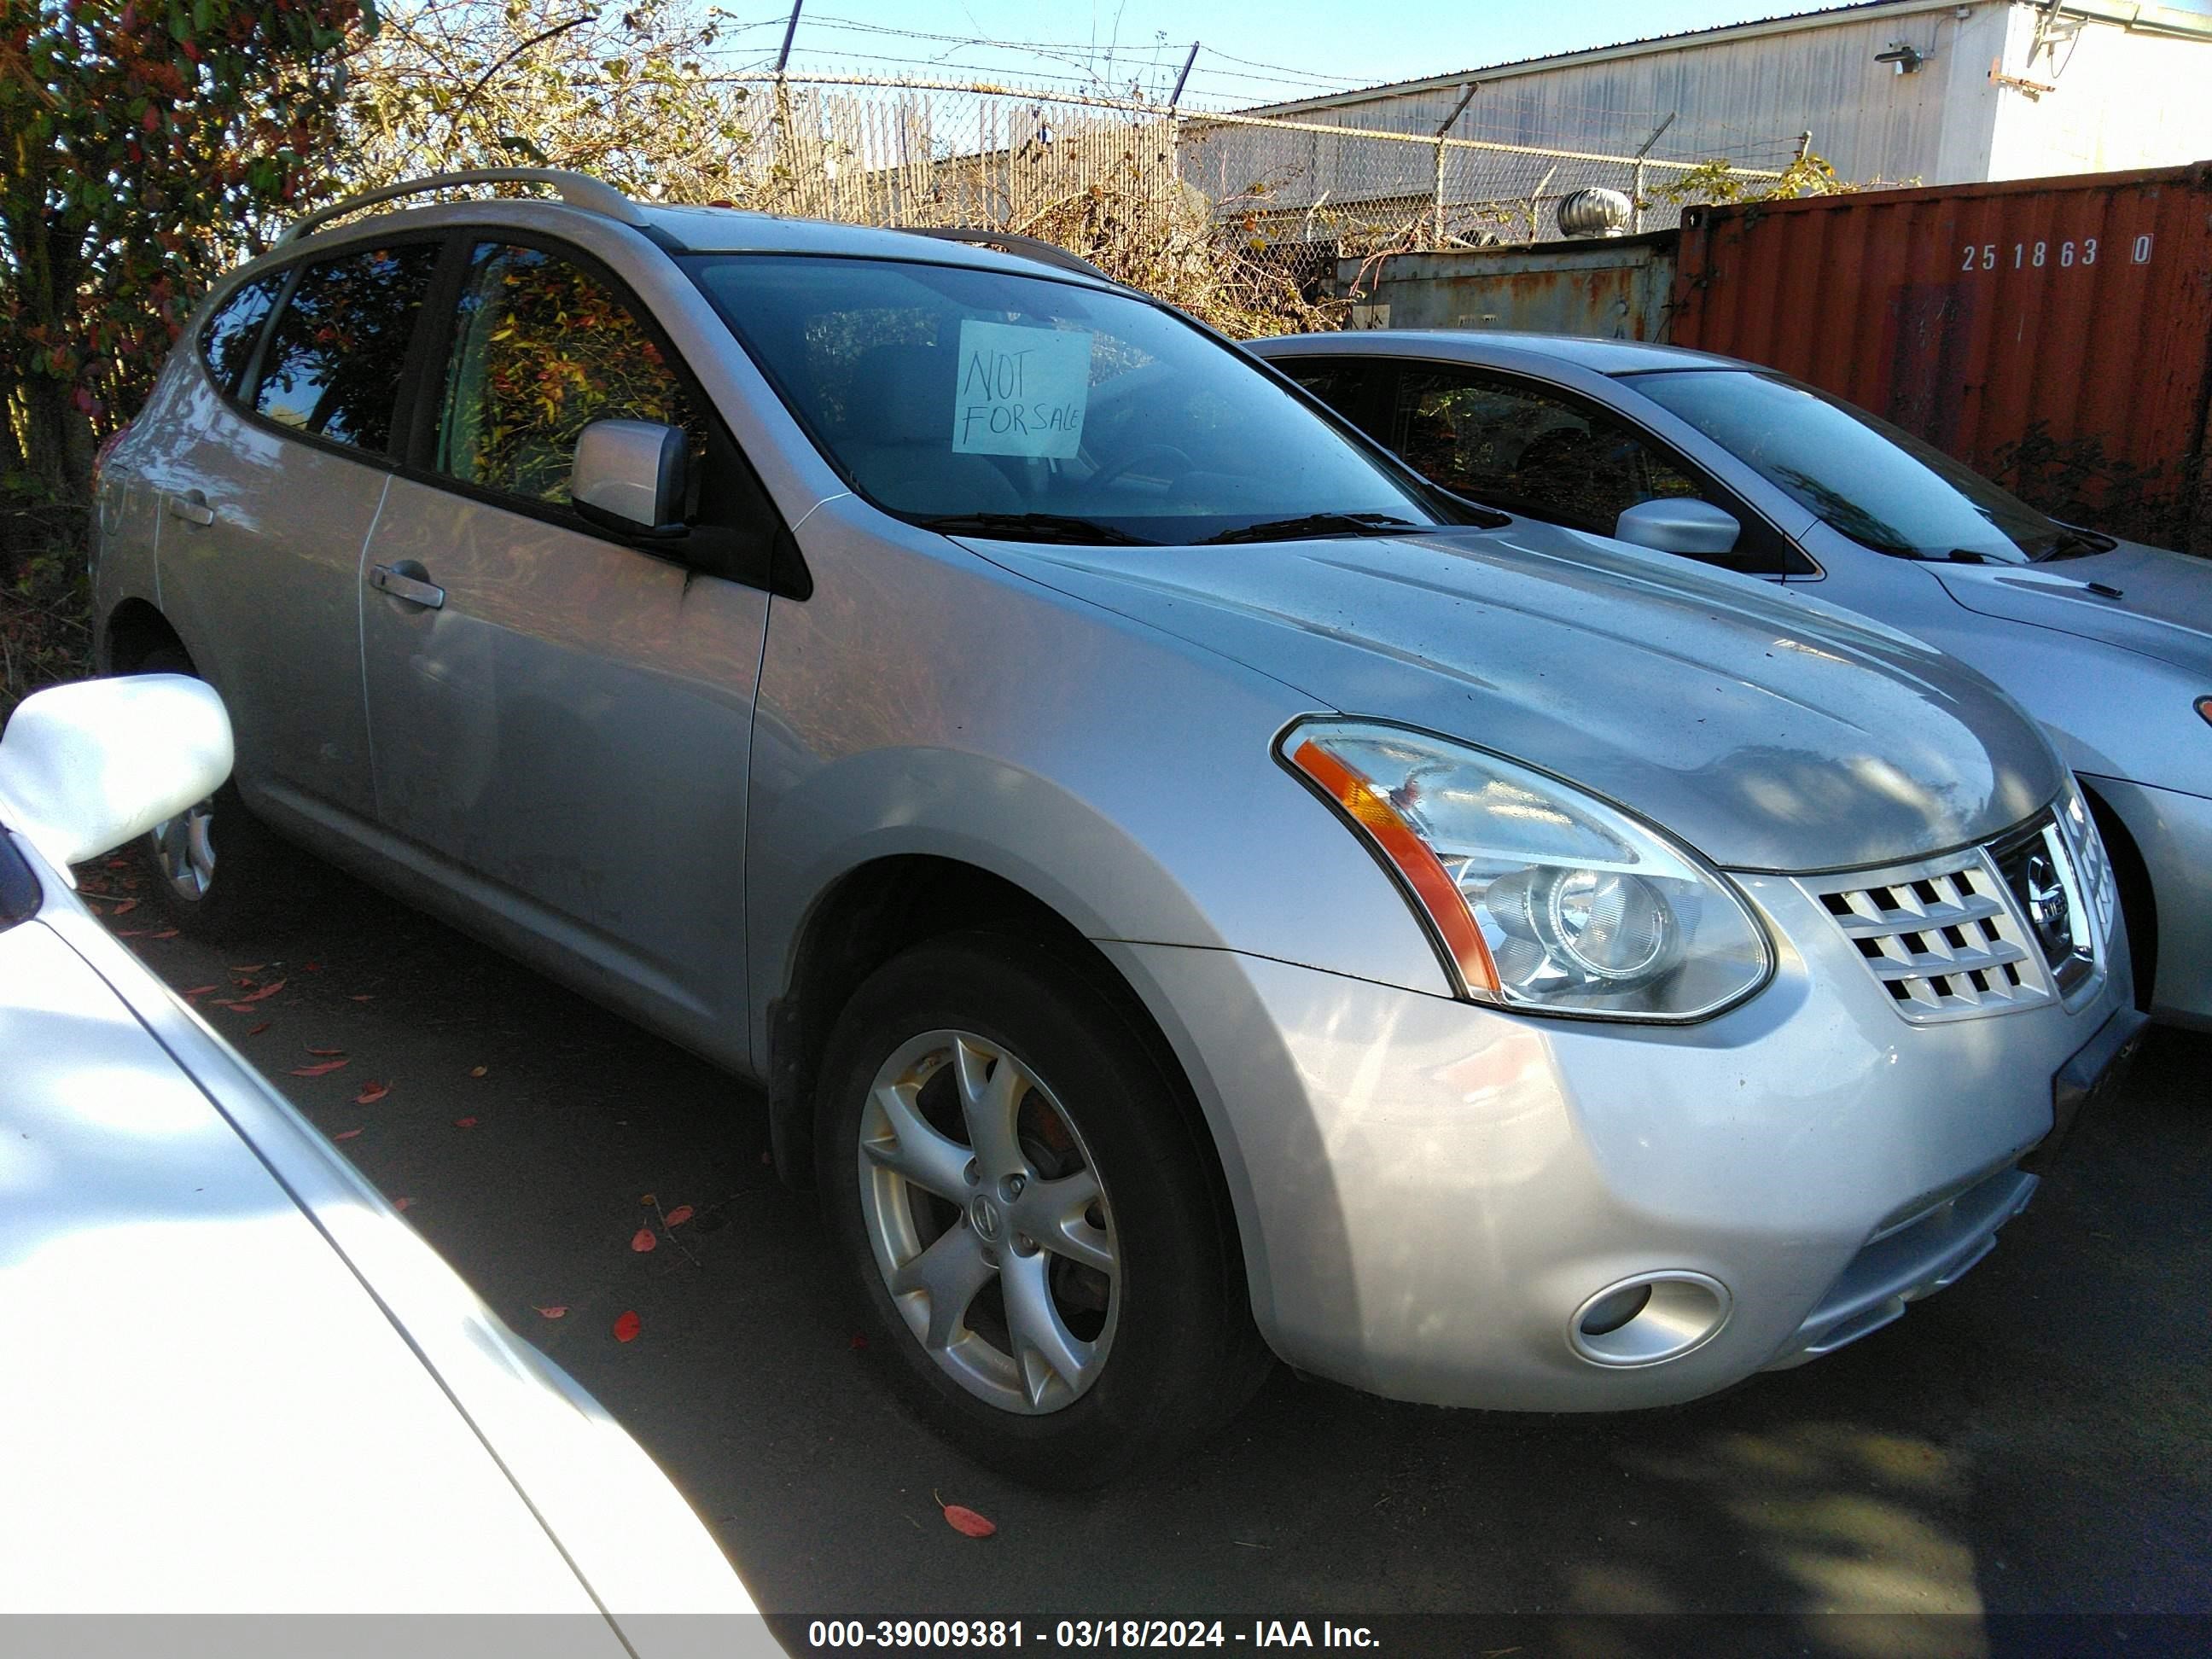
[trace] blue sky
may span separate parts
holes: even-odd
[[[1387,80],[1408,78],[1813,9],[1779,0],[1391,0],[1375,5],[1341,0],[807,0],[798,33],[793,68],[965,79],[979,75],[1045,85],[1069,84],[1104,73],[1159,90],[1172,78],[1194,39],[1204,44],[1192,88],[1206,104],[1261,102]],[[775,0],[717,0],[731,19],[732,55],[745,64],[773,57],[788,6]],[[2163,0],[2194,10],[2212,10],[2212,0]],[[977,37],[1010,45],[989,47],[964,44]]]

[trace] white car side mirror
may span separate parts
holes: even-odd
[[[1741,532],[1738,520],[1725,510],[1695,497],[1652,499],[1626,509],[1619,515],[1613,532],[1614,538],[1656,550],[1691,556],[1717,556],[1732,551]]]
[[[106,854],[211,795],[228,776],[234,762],[233,734],[226,710],[214,689],[187,675],[156,674],[72,683],[33,694],[18,706],[0,737],[0,818],[65,875],[72,864]]]

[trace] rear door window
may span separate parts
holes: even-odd
[[[436,242],[423,242],[349,252],[305,266],[270,333],[252,400],[258,414],[305,434],[380,453],[389,445],[396,406],[414,327],[440,253]]]
[[[443,376],[434,465],[438,471],[461,482],[544,506],[566,507],[575,443],[585,426],[605,418],[647,421],[678,427],[691,439],[696,483],[706,444],[706,424],[670,357],[627,300],[579,264],[537,247],[486,242],[471,250]]]

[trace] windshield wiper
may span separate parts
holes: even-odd
[[[939,515],[915,520],[920,526],[950,535],[969,534],[991,538],[1063,543],[1143,545],[1153,544],[1111,526],[1089,519],[1049,513],[983,513]]]
[[[2110,538],[2061,526],[2064,533],[2051,548],[2037,556],[2035,562],[2041,562],[2084,556],[2112,550],[2118,544]]]
[[[1389,514],[1368,512],[1324,512],[1255,524],[1206,538],[1203,544],[1272,541],[1336,535],[1384,536],[1430,528]]]

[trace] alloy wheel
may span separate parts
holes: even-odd
[[[1107,1360],[1119,1316],[1121,1271],[1116,1235],[1106,1194],[1079,1130],[1046,1082],[1002,1045],[968,1031],[940,1029],[907,1041],[879,1068],[862,1107],[857,1173],[867,1237],[895,1308],[930,1358],[977,1399],[1012,1413],[1040,1415],[1066,1408],[1095,1383]]]
[[[159,823],[148,834],[159,871],[179,897],[190,903],[204,900],[215,877],[216,855],[212,836],[213,800],[204,799],[178,816]]]

